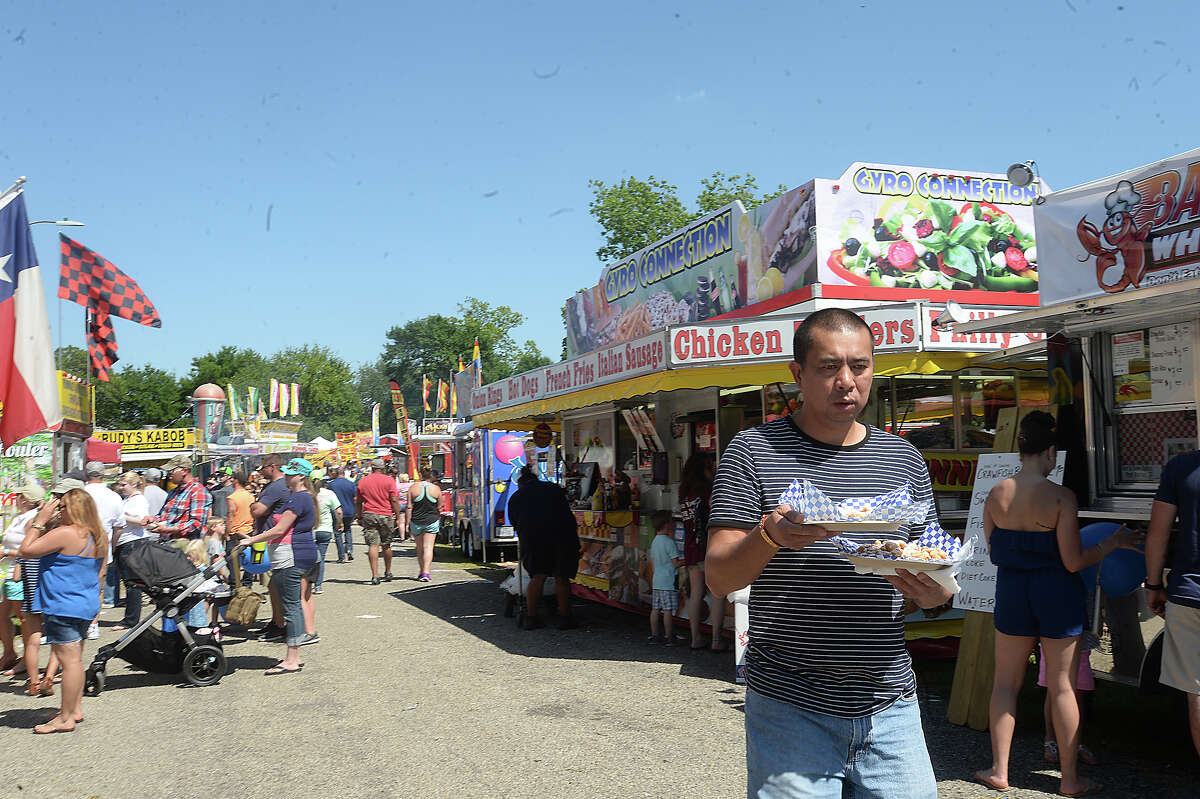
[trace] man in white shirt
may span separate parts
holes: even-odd
[[[121,497],[102,483],[106,468],[105,464],[97,461],[88,461],[84,470],[87,480],[84,490],[92,497],[97,507],[99,518],[109,537],[109,549],[106,562],[101,572],[102,600],[103,607],[115,607],[120,595],[120,579],[118,571],[115,567],[111,567],[113,542],[125,526],[125,522]],[[93,628],[98,638],[98,625],[94,620],[87,636],[93,638]]]
[[[149,505],[149,515],[155,516],[159,514],[166,499],[167,493],[160,485],[162,478],[160,469],[152,468],[146,470],[143,475],[146,483],[143,493]]]

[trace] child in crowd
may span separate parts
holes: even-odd
[[[199,568],[205,568],[209,563],[206,539],[194,539],[187,545],[185,553],[190,561]],[[208,624],[207,600],[195,604],[184,620],[190,628],[202,628]]]
[[[677,584],[678,569],[684,563],[673,538],[674,520],[672,512],[663,510],[655,512],[650,519],[656,533],[650,549],[650,559],[653,565],[652,595],[649,643],[662,642],[667,646],[673,646],[673,618],[678,609]],[[665,635],[659,636],[659,617],[660,613]]]
[[[206,525],[205,550],[207,557],[206,563],[212,563],[215,558],[227,552],[228,538],[225,519],[215,518],[209,520]],[[219,608],[209,599],[210,624],[216,626],[219,622]],[[219,578],[229,584],[230,579],[230,571],[227,565],[221,569],[218,574]]]

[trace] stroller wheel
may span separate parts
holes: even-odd
[[[84,694],[91,697],[99,696],[103,691],[105,684],[105,673],[102,669],[98,670],[90,667],[85,671],[85,677]]]
[[[226,672],[226,659],[221,648],[217,646],[207,644],[203,644],[195,647],[186,653],[182,666],[183,675],[188,682],[194,685],[203,687],[216,684]]]

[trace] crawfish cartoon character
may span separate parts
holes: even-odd
[[[1131,286],[1138,287],[1145,272],[1145,243],[1150,233],[1151,223],[1146,223],[1140,228],[1135,226],[1133,211],[1140,203],[1142,198],[1129,181],[1120,181],[1116,189],[1105,198],[1105,206],[1108,213],[1102,233],[1083,216],[1077,226],[1077,238],[1088,253],[1097,257],[1096,266],[1097,283],[1107,294],[1120,292]],[[1118,255],[1124,260],[1124,269],[1121,276],[1116,282],[1109,284],[1104,283],[1104,273],[1119,262]],[[1112,246],[1104,247],[1102,240]]]

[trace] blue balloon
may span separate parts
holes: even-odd
[[[1093,590],[1096,582],[1096,573],[1099,572],[1099,583],[1105,594],[1114,597],[1124,596],[1133,592],[1142,584],[1146,576],[1145,558],[1143,553],[1125,549],[1117,549],[1108,555],[1099,563],[1080,572],[1089,590]],[[1098,522],[1083,527],[1080,531],[1083,549],[1092,546],[1107,538],[1119,530],[1121,525],[1111,522]]]

